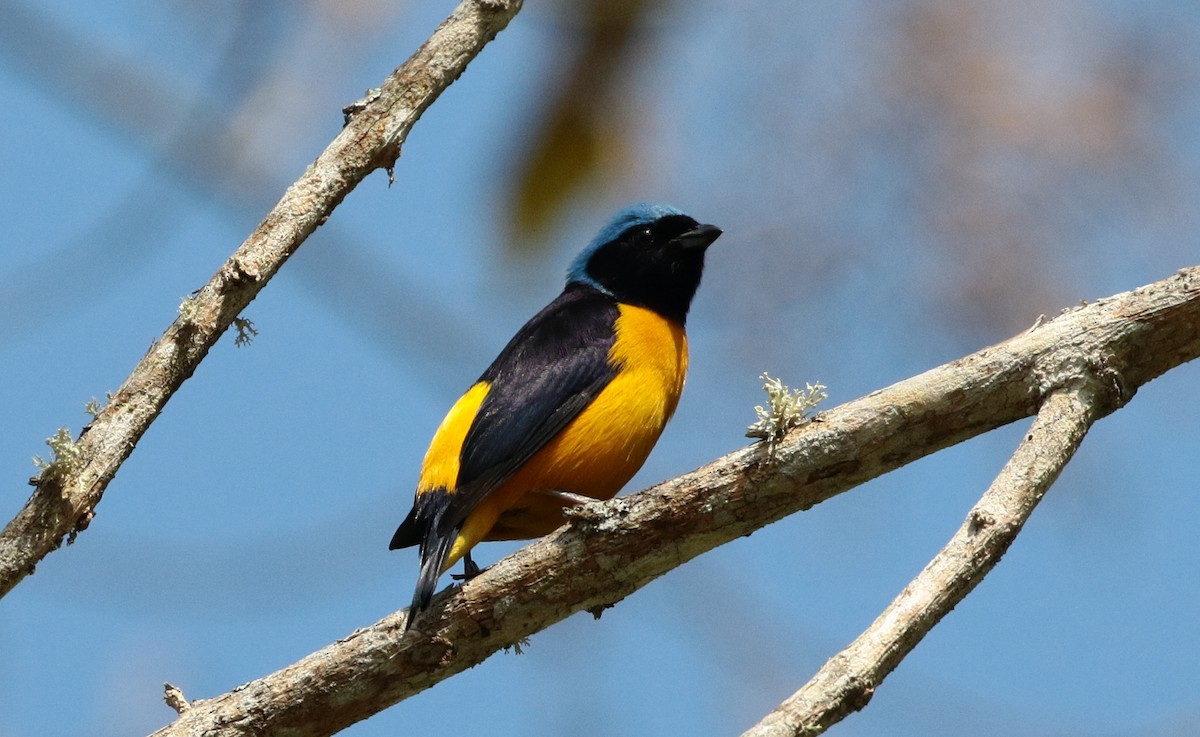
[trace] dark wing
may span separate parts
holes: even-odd
[[[618,310],[614,300],[588,286],[572,285],[521,328],[479,380],[491,387],[463,441],[458,479],[454,489],[431,489],[420,494],[391,541],[389,550],[420,544],[430,531],[439,537],[451,537],[482,499],[516,471],[588,405],[616,374],[608,362]]]
[[[414,506],[393,537],[389,549],[420,545],[421,567],[406,629],[429,604],[436,582],[461,525],[484,498],[506,480],[570,422],[592,401],[617,373],[607,360],[614,341],[614,326],[619,313],[615,300],[589,286],[571,283],[563,293],[521,328],[479,380],[490,387],[472,422],[462,445],[458,478],[454,489],[432,489],[418,494]]]
[[[505,481],[582,411],[617,373],[607,360],[614,340],[614,323],[619,313],[615,301],[589,286],[572,285],[530,321],[514,337],[480,379],[491,387],[463,443],[457,487],[439,521],[439,534],[446,535],[457,529],[483,498]]]

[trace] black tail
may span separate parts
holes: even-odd
[[[408,631],[417,617],[428,608],[438,579],[457,534],[456,529],[447,535],[439,535],[435,525],[430,525],[420,543],[420,551],[421,567],[404,631]]]
[[[389,551],[416,545],[422,540],[420,527],[417,522],[417,505],[416,503],[399,526],[389,544]]]

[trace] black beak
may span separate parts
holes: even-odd
[[[699,224],[694,228],[683,233],[676,237],[672,242],[685,249],[691,249],[696,248],[703,249],[708,247],[724,232],[716,226],[708,224]]]

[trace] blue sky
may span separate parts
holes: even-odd
[[[415,555],[385,549],[408,504],[422,454],[443,413],[525,320],[559,291],[565,266],[619,205],[645,199],[669,201],[723,228],[689,319],[692,369],[678,413],[630,492],[744,446],[763,372],[828,385],[830,407],[1006,338],[1062,308],[1155,281],[1197,261],[1195,181],[1200,181],[1199,9],[1185,2],[951,4],[927,2],[652,6],[594,111],[612,136],[592,180],[555,204],[545,233],[513,238],[512,196],[580,34],[572,19],[532,3],[415,126],[389,188],[382,173],[365,180],[245,312],[261,333],[244,349],[224,337],[135,449],[76,544],[52,554],[0,604],[0,737],[145,734],[169,722],[162,681],[205,699],[274,670],[407,604],[416,572]],[[0,2],[0,41],[0,373],[1,516],[8,520],[27,499],[32,457],[59,426],[82,427],[84,402],[116,388],[191,291],[201,286],[340,127],[340,110],[407,57],[451,7],[447,3],[119,3]],[[580,614],[535,637],[523,656],[504,654],[347,730],[347,735],[737,735],[795,690],[830,656],[854,638],[948,539],[1015,446],[1026,423],[1017,423],[907,467],[695,560],[631,596],[597,622]],[[861,712],[833,729],[839,735],[1185,735],[1200,727],[1196,518],[1197,366],[1187,365],[1144,387],[1126,408],[1099,423],[996,571],[915,650]],[[513,548],[495,543],[478,549],[483,565]]]

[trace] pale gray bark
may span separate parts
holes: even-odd
[[[1104,378],[1082,376],[1078,385],[1054,391],[1040,408],[1036,420],[1013,456],[968,516],[954,537],[858,638],[852,644],[830,659],[806,685],[747,732],[742,737],[795,737],[817,735],[852,712],[864,708],[881,682],[940,620],[962,601],[997,563],[1019,533],[1030,514],[1078,448],[1091,424],[1102,414],[1109,399],[1109,387],[1091,385]]]

